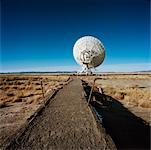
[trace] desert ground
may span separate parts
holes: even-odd
[[[58,75],[44,74],[46,75],[40,74],[0,74],[0,96],[1,94],[0,101],[0,144],[2,144],[5,140],[16,132],[26,121],[42,104],[45,96],[46,97],[49,92],[49,94],[55,90],[60,88],[67,84],[70,78],[79,78],[85,82],[91,88],[93,84],[95,78],[100,78],[96,82],[94,87],[93,92],[101,92],[99,91],[101,88],[103,94],[112,98],[117,101],[131,112],[131,113],[140,118],[147,124],[151,124],[151,97],[150,93],[151,87],[151,74],[149,73],[141,74],[137,73],[135,74],[101,74],[85,76],[86,75]]]
[[[60,88],[69,80],[69,76],[57,76],[59,75],[53,76],[33,75],[0,75],[0,96],[1,94],[0,101],[0,143],[2,143],[10,136],[14,133],[20,128],[22,124],[24,124],[29,117],[38,109],[43,101],[43,93],[45,97],[46,96],[48,92],[49,93],[53,92],[53,90]]]
[[[81,79],[87,82],[91,86],[92,86],[95,78],[101,78],[97,80],[96,79],[94,90],[96,89],[97,90],[101,87],[104,93],[105,94],[112,97],[117,100],[121,103],[133,113],[137,116],[142,118],[143,119],[147,122],[151,124],[151,74],[149,73],[147,74],[103,74],[100,76],[91,76],[84,78],[86,77],[82,76]]]

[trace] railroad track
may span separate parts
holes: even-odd
[[[18,149],[22,150],[35,149],[116,149],[116,148],[111,138],[105,132],[101,124],[99,128],[94,116],[90,108],[87,104],[87,102],[84,96],[84,91],[81,80],[75,78],[66,85],[61,89],[59,91],[55,91],[53,94],[46,97],[43,105],[36,111],[34,115],[30,117],[25,125],[15,134],[11,137],[2,145],[1,149]]]

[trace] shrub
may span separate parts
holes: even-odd
[[[43,90],[40,88],[36,88],[36,90]]]
[[[18,89],[18,87],[16,86],[14,86],[13,89]]]
[[[41,85],[41,83],[40,82],[36,82],[35,85]]]
[[[0,108],[3,108],[7,106],[5,102],[0,102]]]
[[[18,98],[13,101],[15,102],[22,102],[22,98]]]
[[[14,93],[7,93],[7,96],[14,96]]]

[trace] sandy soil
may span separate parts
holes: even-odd
[[[69,78],[68,76],[51,76],[23,75],[0,75],[0,96],[1,94],[0,101],[0,143],[2,143],[10,136],[18,130],[26,121],[40,106],[43,101],[43,94],[42,94],[44,91],[44,96],[47,96],[48,93],[50,93],[54,90],[61,87],[65,84],[66,84]],[[42,80],[43,88],[43,92],[42,89],[41,82]]]
[[[43,92],[45,96],[49,93],[55,89],[59,88],[66,84],[69,78],[69,75],[0,75],[0,123],[0,143],[2,143],[9,137],[18,130],[35,111],[40,107],[43,100]],[[123,105],[123,107],[128,109],[128,112],[131,112],[135,116],[139,117],[148,123],[151,123],[151,97],[150,93],[151,87],[151,74],[137,74],[133,75],[133,74],[122,75],[116,74],[117,75],[111,74],[102,74],[104,75],[90,76],[77,76],[85,81],[91,86],[92,86],[95,78],[102,78],[96,82],[96,86],[93,92],[99,92],[99,89],[102,88],[105,95],[112,97],[116,101]],[[43,89],[42,91],[41,80],[42,81]],[[97,109],[101,110],[100,105]],[[104,113],[107,119],[106,114],[108,113]],[[109,116],[113,116],[110,113]],[[114,139],[114,133],[112,137]],[[113,117],[108,117],[111,118]],[[108,118],[107,121],[108,123]],[[109,129],[110,131],[110,126]],[[121,141],[116,141],[119,142]]]
[[[54,98],[49,99],[48,103],[45,107],[45,109],[42,109],[25,127],[23,131],[19,132],[18,136],[13,136],[8,142],[7,149],[47,149],[63,150],[70,149],[102,149],[106,149],[111,150],[116,149],[114,144],[110,137],[106,135],[104,130],[101,126],[98,128],[96,121],[90,109],[87,104],[86,100],[84,96],[84,92],[81,80],[77,79],[74,79],[67,85],[62,89],[58,91]]]
[[[88,76],[87,78],[83,77],[81,77],[84,81],[88,82],[90,86],[92,86],[95,78],[99,78],[101,79],[97,80],[95,85],[96,91],[100,91],[99,90],[98,88],[102,88],[102,89],[104,93],[105,94],[112,97],[118,101],[120,102],[133,113],[137,116],[140,117],[146,121],[151,124],[151,74],[147,74],[143,75],[144,74],[139,74],[131,75],[133,74],[128,75],[110,74],[105,74],[107,75],[97,76]]]

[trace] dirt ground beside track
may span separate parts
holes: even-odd
[[[6,74],[8,75],[0,75],[0,145],[10,136],[16,132],[26,121],[41,105],[43,101],[43,95],[42,93],[41,80],[43,85],[43,89],[45,96],[49,93],[52,93],[54,89],[55,90],[61,87],[65,84],[66,84],[69,79],[69,76],[60,76],[34,75],[19,75],[14,74],[10,75]]]
[[[94,76],[89,76],[85,78],[84,76],[80,77],[83,80],[87,82],[91,87],[93,84],[93,82],[95,78],[100,78],[100,79],[96,81],[96,91],[98,91],[98,88],[102,87],[104,94],[105,94],[112,97],[121,103],[130,111],[137,116],[140,117],[147,122],[151,124],[151,74],[149,73],[147,74],[109,74]]]
[[[81,80],[75,79],[72,81],[62,89],[58,91],[54,98],[51,99],[49,103],[45,107],[27,126],[21,133],[19,130],[19,136],[13,136],[8,142],[8,149],[103,149],[116,149],[114,144],[110,137],[106,134],[104,129],[103,129],[100,124],[99,128],[97,124],[84,96],[84,92]]]
[[[16,74],[10,75],[6,74],[4,75],[0,75],[0,96],[1,94],[0,101],[0,145],[5,141],[19,129],[22,127],[30,116],[34,114],[37,109],[42,105],[43,101],[42,91],[40,83],[42,79],[43,83],[45,96],[49,93],[53,92],[53,90],[60,88],[68,82],[69,78],[74,76],[72,75],[25,75]],[[96,82],[96,87],[94,90],[98,91],[100,86],[103,90],[105,95],[111,97],[123,105],[130,112],[134,115],[140,118],[146,122],[151,124],[151,82],[151,73],[145,74],[134,74],[106,74],[87,76],[83,76],[81,75],[77,77],[87,82],[91,87],[95,78],[102,78]]]

